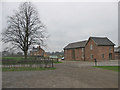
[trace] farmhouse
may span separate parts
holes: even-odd
[[[30,51],[30,55],[33,56],[37,56],[44,57],[46,54],[44,50],[39,46],[37,48],[33,47],[34,48]]]
[[[88,60],[95,60],[93,59],[101,60],[105,60],[114,59],[114,45],[116,45],[112,42],[106,37],[91,37],[86,41],[82,41],[68,44],[64,49],[64,54],[65,60],[85,60],[83,61]]]
[[[114,46],[115,44],[110,41],[107,37],[90,37],[87,42],[85,48],[85,59],[88,60],[94,60],[96,58],[98,60],[105,60],[114,59]]]

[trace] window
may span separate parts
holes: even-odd
[[[91,59],[93,59],[93,55],[91,53]]]
[[[113,48],[109,47],[109,51],[113,50],[111,49]]]
[[[93,50],[93,45],[91,43],[90,48],[90,50]]]
[[[102,54],[102,58],[104,59],[104,54]]]

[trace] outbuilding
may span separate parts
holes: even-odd
[[[81,61],[90,60],[95,60],[93,59],[100,60],[109,60],[114,59],[114,46],[115,44],[110,40],[106,37],[91,37],[87,40],[78,42],[68,44],[64,49],[64,56],[65,60],[83,60]]]

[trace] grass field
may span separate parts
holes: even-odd
[[[55,70],[57,68],[39,68],[27,67],[20,67],[18,68],[2,68],[2,71],[35,71],[48,70]]]
[[[105,69],[114,71],[118,72],[120,67],[120,66],[92,66],[95,67]]]

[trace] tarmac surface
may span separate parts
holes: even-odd
[[[63,61],[63,63],[56,64],[53,66],[57,68],[54,70],[35,71],[19,71],[3,72],[2,75],[2,87],[5,88],[118,88],[118,72],[92,67],[93,65],[94,67],[94,62],[90,62],[76,61],[68,61],[70,62]],[[119,63],[116,61],[104,61],[104,63],[102,62],[98,62],[98,65],[118,65],[117,63]]]

